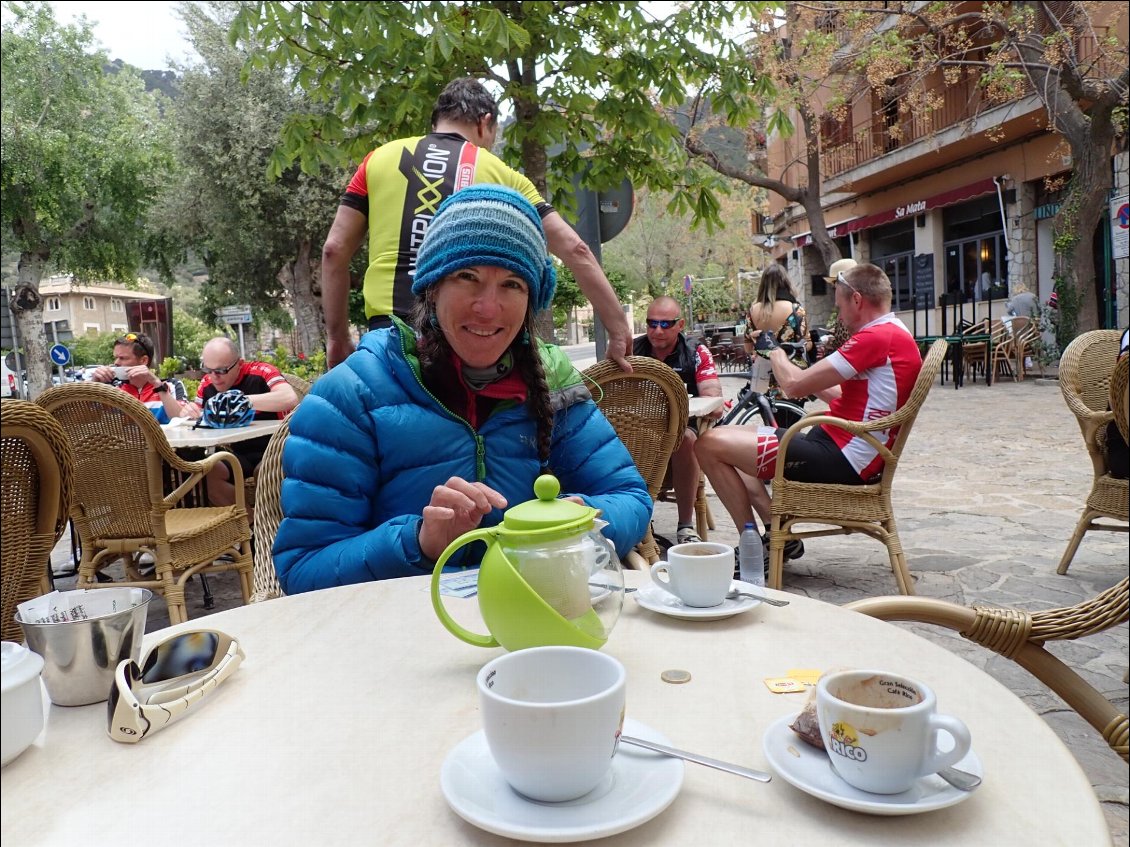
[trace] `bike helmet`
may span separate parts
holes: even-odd
[[[207,400],[204,406],[202,419],[205,426],[215,428],[230,428],[246,426],[250,424],[254,416],[254,410],[247,395],[237,389],[231,389],[225,392],[216,394]]]

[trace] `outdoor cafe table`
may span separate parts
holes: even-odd
[[[927,348],[940,338],[944,338],[949,346],[949,355],[953,370],[953,379],[955,390],[962,387],[964,378],[963,351],[964,344],[989,343],[992,337],[987,334],[972,334],[964,335],[958,334],[945,336],[919,336],[915,338],[916,342],[923,347]],[[987,386],[992,384],[991,368],[986,367],[985,375]],[[941,379],[944,385],[944,371]]]
[[[718,397],[688,396],[689,414],[689,418],[696,418],[704,416],[716,410],[722,406],[724,402],[724,397]]]
[[[351,586],[271,600],[226,611],[145,636],[147,645],[172,631],[212,626],[239,638],[247,656],[241,668],[183,720],[133,745],[117,744],[106,735],[106,706],[48,707],[45,733],[2,772],[2,835],[13,845],[117,845],[140,842],[164,845],[498,845],[516,843],[481,831],[451,812],[440,790],[440,767],[450,750],[481,727],[475,683],[477,669],[500,653],[459,642],[440,625],[430,606],[426,576]],[[761,605],[735,617],[711,622],[677,620],[644,610],[631,595],[604,651],[622,660],[628,671],[627,716],[667,735],[677,747],[767,770],[761,737],[772,721],[800,710],[805,694],[771,694],[763,681],[793,668],[878,667],[915,676],[935,688],[941,709],[966,721],[984,768],[984,784],[966,800],[950,808],[904,817],[878,817],[840,809],[801,792],[777,776],[767,785],[687,763],[681,791],[669,808],[638,828],[602,840],[601,845],[776,844],[831,845],[1109,845],[1108,829],[1091,786],[1071,754],[1045,722],[1001,684],[953,653],[894,625],[798,595],[768,592],[791,602],[785,609]],[[443,598],[460,623],[481,627],[476,599]],[[693,678],[683,685],[666,684],[659,675],[667,669],[686,669]],[[627,583],[640,586],[647,575],[628,571]]]
[[[214,448],[222,444],[231,444],[273,434],[281,425],[281,420],[256,420],[247,426],[218,429],[204,427],[194,428],[193,423],[163,424],[162,429],[171,447],[177,450],[189,448],[199,448],[203,449]]]

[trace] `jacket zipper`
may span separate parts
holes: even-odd
[[[437,405],[453,419],[463,424],[471,435],[475,444],[477,482],[483,482],[486,476],[485,457],[485,443],[483,439],[467,421],[449,409],[426,387],[416,369],[411,364],[404,337],[401,333],[401,341],[402,351],[411,372],[422,389]]]

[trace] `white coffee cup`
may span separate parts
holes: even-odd
[[[115,379],[121,381],[128,381],[131,367],[121,366],[115,366],[112,368]]]
[[[685,605],[693,607],[710,607],[719,605],[723,602],[732,582],[734,566],[733,548],[719,543],[696,541],[672,546],[667,552],[667,561],[653,564],[651,568],[651,578],[658,586],[681,599]]]
[[[960,719],[937,713],[936,697],[928,686],[898,674],[875,670],[849,670],[826,674],[818,681],[816,695],[817,712],[821,735],[834,769],[845,782],[863,791],[880,794],[895,794],[908,790],[917,779],[954,764],[967,754],[971,745],[970,731]],[[952,738],[953,747],[943,753],[937,742],[943,731]]]
[[[626,670],[616,658],[586,648],[563,646],[547,646],[515,651],[492,660],[479,671],[477,681],[485,735],[491,754],[507,782],[520,794],[542,802],[558,802],[576,799],[595,789],[609,773],[623,723],[625,704]]]

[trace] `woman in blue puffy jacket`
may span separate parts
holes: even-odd
[[[356,352],[318,381],[292,417],[284,453],[283,514],[273,551],[281,587],[288,593],[429,572],[449,542],[477,526],[498,524],[506,507],[533,498],[533,481],[543,471],[556,474],[566,495],[602,511],[606,533],[622,556],[643,537],[652,509],[651,498],[629,454],[594,403],[579,374],[558,348],[540,343],[534,336],[534,314],[550,306],[556,280],[538,213],[520,194],[500,186],[475,185],[456,192],[441,205],[418,252],[412,292],[418,296],[411,327],[402,322],[366,334]],[[469,544],[458,564],[475,565],[483,547]]]

